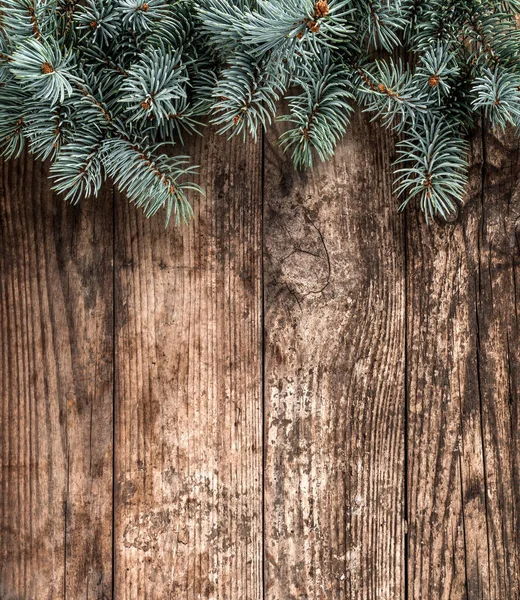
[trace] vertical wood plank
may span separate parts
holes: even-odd
[[[518,248],[515,230],[519,215],[517,153],[509,143],[504,145],[491,137],[489,153],[478,132],[472,146],[470,187],[466,204],[455,223],[425,225],[417,212],[408,213],[407,241],[409,258],[407,272],[409,293],[407,351],[409,367],[409,476],[408,481],[410,542],[409,599],[494,599],[518,597],[518,506],[518,416],[515,401],[518,397],[518,307],[516,303]]]
[[[390,166],[394,144],[377,125],[370,125],[365,116],[357,114],[348,137],[338,149],[334,160],[303,173],[296,173],[289,159],[271,142],[266,148],[265,186],[265,336],[265,448],[266,598],[270,600],[352,599],[397,600],[404,597],[404,380],[405,298],[403,218],[392,195]]]
[[[117,203],[117,235],[116,328],[117,334],[115,539],[116,597],[122,599],[239,599],[256,600],[261,597],[262,497],[261,301],[261,147],[238,140],[230,143],[209,130],[203,139],[192,142],[193,161],[202,165],[200,179],[207,198],[194,198],[195,218],[188,226],[165,228],[160,216],[148,221],[122,200]]]
[[[520,176],[519,141],[511,130],[504,134],[486,134],[484,139],[485,159],[480,224],[476,239],[479,255],[476,274],[477,286],[477,343],[484,465],[484,488],[486,496],[486,533],[489,556],[489,597],[494,600],[506,598],[520,598],[520,424],[519,420],[520,378]]]
[[[0,597],[4,600],[102,599],[111,597],[112,441],[113,343],[112,308],[112,201],[110,189],[97,200],[88,200],[73,208],[51,194],[47,167],[26,157],[0,164],[0,331],[2,346],[0,365],[1,405],[0,439],[1,463]]]
[[[478,217],[475,206],[480,195],[482,158],[480,145],[476,143],[473,148],[473,162],[468,203],[472,208],[463,211],[466,227],[460,222],[426,224],[418,211],[413,209],[407,212],[408,338],[407,342],[409,410],[408,455],[409,537],[409,599],[447,599],[478,598],[487,568],[487,556],[479,398],[477,373],[475,281],[472,272],[477,250],[476,240]]]

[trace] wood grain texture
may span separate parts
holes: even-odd
[[[476,133],[472,146],[470,183],[467,201],[455,222],[427,225],[417,212],[409,211],[407,217],[407,270],[408,444],[409,548],[409,599],[494,599],[519,597],[518,490],[518,305],[518,239],[515,233],[519,215],[518,151],[511,138],[506,141]]]
[[[265,188],[265,429],[265,548],[266,600],[357,599],[398,600],[404,597],[404,547],[405,525],[404,500],[405,318],[405,288],[403,216],[397,213],[391,190],[392,140],[363,116],[357,115],[347,138],[332,161],[299,175],[271,142],[266,147]]]
[[[47,168],[25,157],[0,165],[0,331],[2,346],[0,365],[1,401],[0,446],[1,457],[0,502],[0,597],[4,600],[40,600],[108,598],[111,592],[112,437],[112,201],[110,189],[96,201],[88,201],[71,208],[51,193]]]
[[[213,132],[189,142],[207,197],[194,199],[195,219],[187,226],[165,228],[160,216],[150,220],[107,188],[99,198],[71,207],[51,194],[47,168],[25,157],[0,165],[0,600],[516,600],[520,598],[520,163],[518,138],[477,132],[472,143],[469,191],[465,205],[451,222],[427,224],[414,206],[401,216],[391,190],[392,139],[358,113],[334,160],[298,174],[269,134],[264,146],[227,141]]]
[[[258,600],[262,593],[262,429],[261,368],[261,145],[231,143],[209,131],[204,139],[193,142],[192,160],[202,165],[200,179],[207,198],[194,197],[195,217],[189,226],[165,229],[160,217],[148,221],[122,200],[117,201],[116,334],[117,345],[116,390],[115,598],[122,599],[181,599]]]
[[[509,131],[507,135],[493,135],[488,132],[484,138],[485,167],[482,173],[483,189],[481,198],[479,230],[476,236],[478,252],[477,277],[477,340],[479,392],[481,408],[484,469],[484,487],[486,495],[486,534],[489,556],[489,597],[494,600],[505,598],[520,598],[520,426],[518,408],[520,389],[520,163],[518,140]]]

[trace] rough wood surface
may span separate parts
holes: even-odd
[[[165,229],[160,218],[146,221],[122,200],[117,202],[116,265],[116,393],[115,598],[122,599],[192,600],[206,598],[257,600],[262,595],[262,445],[261,350],[261,145],[226,142],[212,134],[197,142],[192,153],[194,162],[202,165],[200,180],[207,198],[195,198],[195,219],[180,230]]]
[[[472,146],[472,166],[467,203],[453,223],[425,226],[422,217],[410,211],[407,217],[408,336],[407,347],[409,407],[407,445],[410,546],[409,553],[409,598],[420,599],[496,599],[520,597],[519,578],[519,453],[518,392],[519,388],[518,279],[518,226],[520,215],[520,174],[517,145],[513,140],[477,135]]]
[[[390,138],[358,115],[348,141],[340,146],[334,160],[302,175],[295,173],[291,163],[269,142],[267,146],[265,174],[265,311],[266,352],[265,375],[265,440],[266,598],[270,600],[351,599],[398,600],[404,597],[404,412],[405,408],[404,365],[404,243],[401,221],[392,199],[390,163],[393,151]]]
[[[391,189],[392,139],[359,114],[334,160],[306,173],[296,173],[269,135],[263,146],[226,141],[212,133],[191,142],[192,158],[202,165],[200,180],[208,195],[195,201],[195,220],[188,226],[165,229],[160,216],[148,221],[108,188],[99,198],[72,208],[51,194],[46,167],[24,157],[0,166],[0,600],[516,600],[520,598],[520,432],[518,407],[520,379],[520,148],[512,135],[477,134],[472,145],[472,166],[467,203],[453,223],[427,225],[414,207],[399,215]]]
[[[105,192],[99,200],[72,208],[49,192],[48,169],[26,157],[0,165],[0,331],[2,346],[0,365],[1,407],[0,462],[0,599],[5,600],[40,600],[104,598],[111,594],[112,516],[112,224],[111,191]]]
[[[484,140],[485,159],[479,233],[478,238],[479,261],[477,265],[478,375],[481,408],[484,467],[484,487],[486,494],[486,533],[489,555],[489,597],[498,600],[505,598],[520,598],[520,428],[519,411],[520,387],[520,143],[512,135],[494,136],[487,134]]]

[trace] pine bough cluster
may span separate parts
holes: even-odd
[[[43,159],[51,158],[55,188],[72,201],[97,193],[105,177],[111,177],[128,198],[152,214],[164,206],[168,218],[186,219],[191,211],[186,192],[201,189],[191,181],[195,169],[186,157],[167,150],[167,146],[183,145],[183,135],[200,130],[206,114],[224,135],[257,135],[276,118],[288,123],[279,141],[299,168],[330,158],[347,128],[356,103],[398,134],[395,182],[403,206],[415,198],[426,215],[446,217],[463,196],[467,180],[468,137],[477,120],[484,116],[495,128],[520,127],[520,0],[0,0],[0,137],[5,157],[19,154],[26,143],[30,151]],[[275,115],[282,97],[286,97],[287,114]]]
[[[72,202],[97,193],[106,177],[111,177],[120,190],[150,215],[165,207],[168,221],[173,213],[177,221],[189,217],[191,210],[186,191],[200,188],[190,180],[195,170],[188,157],[169,151],[167,146],[182,142],[183,135],[199,129],[199,119],[211,108],[215,71],[208,47],[198,30],[195,11],[192,2],[160,0],[1,0],[0,68],[0,138],[4,143],[3,154],[8,157],[19,154],[26,143],[37,157],[52,160],[51,173],[57,190]]]

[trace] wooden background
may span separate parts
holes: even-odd
[[[333,161],[299,174],[274,144],[275,130],[260,144],[229,142],[211,132],[190,144],[207,197],[195,201],[195,220],[187,227],[165,229],[162,217],[147,220],[109,187],[97,198],[73,208],[51,194],[46,167],[26,157],[0,166],[0,380],[1,398],[0,599],[5,600],[210,600],[515,600],[520,598],[520,172],[519,145],[512,135],[475,134],[468,201],[451,223],[427,224],[415,208],[399,215],[391,189],[392,139],[359,115]]]

